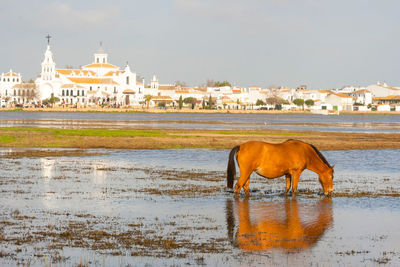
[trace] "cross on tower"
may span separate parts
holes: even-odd
[[[48,41],[48,46],[50,41],[51,36],[49,34],[45,37]]]

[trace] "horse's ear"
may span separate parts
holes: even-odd
[[[332,165],[331,168],[333,170],[335,166],[336,165]]]

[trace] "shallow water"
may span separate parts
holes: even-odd
[[[327,151],[323,153],[331,164],[335,164],[334,196],[328,199],[320,195],[321,188],[314,173],[307,171],[303,173],[299,185],[299,193],[296,198],[282,196],[285,185],[284,179],[269,180],[253,175],[250,183],[251,197],[234,199],[232,193],[225,190],[225,171],[229,150],[86,150],[107,155],[51,157],[53,156],[4,158],[11,149],[0,149],[0,173],[0,265],[28,264],[32,266],[85,264],[109,266],[144,265],[156,266],[187,265],[237,266],[292,265],[298,266],[375,265],[386,263],[396,266],[400,264],[400,208],[399,201],[400,169],[398,162],[400,150]]]
[[[158,114],[150,113],[94,113],[52,112],[0,112],[0,127],[11,126],[48,127],[73,128],[94,128],[98,127],[117,128],[164,128],[169,129],[173,128],[180,129],[249,129],[266,130],[270,129],[279,130],[300,130],[323,131],[346,132],[365,132],[388,133],[400,132],[400,115],[324,115],[282,114],[205,114],[173,113],[162,113]]]

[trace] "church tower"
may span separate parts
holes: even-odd
[[[151,81],[151,88],[154,89],[158,89],[159,87],[159,83],[155,75],[153,75],[153,77]]]
[[[56,71],[56,67],[53,54],[50,49],[50,47],[49,42],[51,37],[49,35],[46,37],[48,40],[48,42],[47,49],[44,55],[44,58],[41,64],[42,69],[41,70],[41,77],[43,81],[50,81],[54,79],[55,77]]]
[[[100,43],[100,47],[98,51],[94,54],[95,61],[93,62],[96,64],[108,64],[108,59],[107,61],[108,54],[104,52],[104,51],[102,47],[102,43]]]

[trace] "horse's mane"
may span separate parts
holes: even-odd
[[[321,160],[330,168],[331,168],[331,166],[324,156],[323,155],[314,145],[304,142],[302,142],[312,147]],[[292,140],[294,141],[298,141],[300,140],[288,139],[290,140],[286,140],[288,141]]]
[[[323,162],[330,168],[331,168],[331,165],[329,163],[323,155],[314,145],[310,144],[309,144],[314,150]]]

